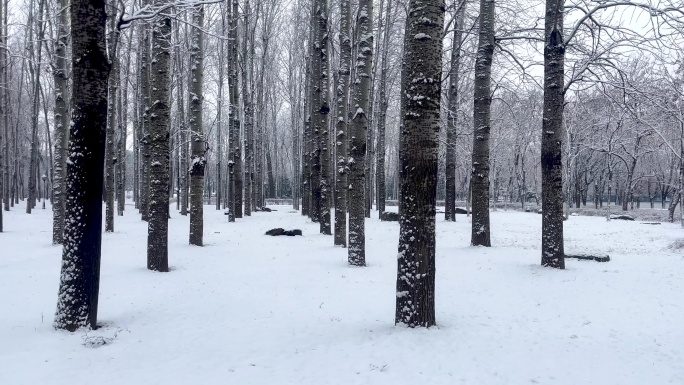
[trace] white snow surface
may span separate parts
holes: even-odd
[[[98,331],[57,332],[51,327],[58,291],[61,247],[51,245],[51,210],[35,209],[31,215],[23,214],[23,205],[5,213],[5,232],[0,234],[0,384],[325,384],[571,384],[684,384],[684,261],[681,250],[671,246],[683,240],[684,232],[677,224],[651,225],[578,216],[565,222],[566,253],[610,254],[612,261],[605,263],[567,259],[564,272],[540,267],[540,214],[498,211],[491,214],[493,248],[469,247],[470,219],[458,214],[457,223],[446,223],[440,213],[437,220],[436,328],[414,329],[394,325],[395,288],[398,223],[378,221],[376,211],[366,225],[367,267],[354,269],[346,264],[346,249],[334,246],[332,237],[319,234],[317,225],[286,206],[272,206],[278,212],[258,212],[229,224],[223,211],[205,205],[205,247],[188,246],[188,217],[180,216],[172,205],[170,225],[170,273],[157,273],[146,270],[147,225],[129,204],[123,217],[115,217],[116,232],[103,235]],[[304,237],[270,237],[262,234],[271,227],[302,228]]]

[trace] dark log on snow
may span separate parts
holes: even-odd
[[[634,221],[635,219],[635,218],[629,215],[623,214],[619,215],[610,215],[610,219],[612,220],[614,219],[619,220],[623,220]]]
[[[294,236],[298,235],[302,236],[303,235],[302,230],[298,229],[289,230],[285,230],[282,228],[273,228],[275,229],[268,230],[264,235],[277,236],[283,235],[288,236]]]
[[[469,214],[470,212],[468,210],[458,207],[455,208],[455,213],[458,214]]]
[[[256,207],[252,210],[254,211],[265,212],[269,212],[276,211],[278,210],[271,209],[267,207],[263,206],[265,207]]]
[[[565,258],[572,258],[580,260],[592,260],[598,262],[609,262],[611,258],[607,255],[601,256],[589,255],[585,254],[571,255],[567,255],[566,253]]]

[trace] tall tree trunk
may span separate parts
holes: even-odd
[[[181,55],[176,55],[175,62],[178,70],[179,78],[177,86],[178,109],[179,123],[179,129],[180,133],[179,138],[180,143],[179,154],[179,188],[180,192],[178,198],[180,201],[180,215],[188,216],[188,171],[189,167],[188,162],[188,129],[186,115],[186,104],[184,99],[185,91],[183,79],[186,79],[184,75],[183,64],[184,61]],[[179,27],[174,30],[176,36],[176,41],[180,41],[179,34]]]
[[[275,183],[273,159],[274,155],[270,155],[273,153],[270,151],[275,151],[276,148],[272,149],[267,140],[265,145],[266,151],[265,150],[266,161],[266,165],[268,185],[267,193],[265,193],[265,198],[275,198]]]
[[[191,81],[189,85],[190,111],[189,123],[192,133],[191,148],[192,152],[190,170],[191,181],[190,190],[190,224],[189,243],[198,246],[203,246],[203,204],[202,197],[204,186],[204,177],[206,162],[205,154],[206,148],[202,125],[203,79],[203,36],[202,25],[204,17],[204,7],[200,6],[193,11],[193,26],[191,30]]]
[[[54,123],[55,128],[53,194],[52,208],[53,212],[53,244],[62,244],[63,240],[64,218],[64,199],[63,195],[65,190],[64,182],[66,166],[69,126],[68,121],[68,106],[66,100],[68,84],[67,64],[68,24],[68,17],[69,13],[68,0],[60,0],[60,10],[56,30],[57,36],[54,43],[55,68],[53,72],[55,92]]]
[[[443,1],[410,0],[405,33],[401,85],[400,173],[400,232],[399,237],[395,323],[415,327],[427,327],[435,325],[435,226],[439,138],[441,82],[442,36],[445,6]]]
[[[336,166],[337,178],[335,193],[335,233],[334,244],[346,247],[347,243],[347,215],[348,167],[347,161],[348,153],[348,137],[347,133],[348,125],[348,117],[347,113],[351,59],[351,41],[349,33],[351,20],[350,0],[340,0],[340,59],[338,81],[336,90],[337,100],[336,142],[337,158]]]
[[[147,269],[162,272],[168,272],[168,228],[169,206],[169,168],[170,104],[171,40],[171,17],[164,15],[159,15],[153,22],[152,54],[150,83],[151,87],[150,95],[151,99],[149,121],[150,168],[149,175],[150,181],[148,211]],[[203,9],[201,5],[193,13],[193,23],[197,29],[202,28],[203,14]],[[198,51],[202,52],[201,34],[198,43]],[[154,5],[161,6],[164,0],[156,0]],[[201,82],[199,90],[195,95],[201,95]],[[200,58],[199,65],[202,63]]]
[[[224,102],[223,98],[225,55],[225,43],[223,40],[219,40],[218,68],[217,91],[217,113],[216,152],[216,178],[217,182],[216,187],[216,210],[221,210],[222,190],[222,177],[221,172],[222,168],[223,140],[222,133],[223,135],[223,108]],[[223,10],[223,4],[221,10],[221,34],[225,36],[226,32],[226,16]],[[227,7],[231,7],[231,3],[228,3]]]
[[[545,25],[544,70],[544,98],[541,143],[542,193],[542,266],[565,269],[563,230],[563,187],[562,158],[563,136],[564,80],[564,67],[565,45],[563,34],[563,22],[564,0],[546,0]]]
[[[364,214],[366,218],[370,218],[370,215],[373,203],[373,179],[373,166],[375,153],[374,138],[373,106],[374,90],[374,82],[375,78],[374,71],[372,71],[368,106],[369,108],[367,112],[369,120],[366,133],[367,146],[366,147],[366,155],[364,161],[364,180],[365,196]]]
[[[330,176],[329,167],[330,159],[329,146],[330,142],[329,137],[329,86],[328,71],[329,61],[328,38],[328,28],[327,24],[328,16],[328,0],[317,0],[317,15],[316,15],[318,26],[316,30],[317,34],[316,42],[320,61],[317,82],[318,93],[316,96],[317,103],[315,107],[317,111],[316,122],[317,129],[320,134],[320,210],[319,221],[321,234],[331,235],[330,210]]]
[[[145,25],[143,28],[141,61],[140,74],[140,94],[141,100],[140,105],[142,110],[140,152],[140,190],[139,195],[140,201],[139,208],[142,220],[147,221],[148,217],[149,191],[149,166],[150,162],[149,145],[149,134],[150,118],[149,114],[150,104],[150,35],[149,27]]]
[[[82,327],[96,328],[101,247],[103,173],[106,129],[102,123],[107,120],[107,83],[109,67],[105,44],[106,13],[104,0],[71,0],[72,68],[73,82],[71,127],[69,145],[69,157],[67,162],[64,242],[57,309],[54,322],[54,328],[74,331]]]
[[[128,106],[128,81],[124,81],[123,85],[120,89],[119,117],[118,121],[119,127],[119,139],[117,143],[117,183],[118,187],[117,206],[117,210],[118,216],[123,216],[125,208],[126,193],[127,155],[127,146]],[[130,68],[131,57],[130,50],[133,35],[132,31],[129,33],[128,44],[129,53],[126,58],[124,79],[128,79],[131,73]]]
[[[134,111],[133,140],[133,199],[135,203],[135,208],[140,210],[140,164],[142,136],[142,99],[141,95],[142,91],[142,76],[141,71],[136,71],[136,83],[134,101]],[[136,68],[142,68],[142,50],[140,47],[143,43],[144,25],[139,27],[138,39],[139,47],[136,53]]]
[[[231,21],[231,33],[230,50],[232,59],[230,65],[230,92],[231,96],[230,131],[229,135],[230,139],[229,162],[230,175],[229,186],[229,221],[234,221],[237,216],[238,202],[238,195],[242,196],[242,189],[238,190],[239,186],[237,174],[236,160],[240,153],[239,132],[240,128],[238,108],[239,104],[237,83],[238,75],[238,36],[237,32],[238,18],[238,2],[232,2]],[[248,53],[250,5],[249,1],[245,1],[245,9],[242,45],[243,61],[241,77],[243,90],[243,114],[245,122],[245,153],[247,174],[251,176],[252,148],[252,110],[251,99],[249,95],[249,84],[248,80],[250,72],[249,66]],[[252,207],[251,202],[252,185],[251,177],[247,177],[247,182],[242,184],[245,198],[244,211],[245,215],[251,215]]]
[[[4,121],[0,119],[0,206],[6,201],[8,195],[7,190],[7,184],[6,180],[7,174],[7,165],[9,160],[7,154],[8,143],[9,139],[7,136],[7,127]],[[3,58],[4,56],[4,50],[0,48],[0,82],[3,82],[3,74],[6,70]],[[4,107],[4,101],[6,94],[0,90],[0,115],[6,116],[7,112]],[[4,19],[3,17],[5,5],[3,0],[0,0],[0,31],[3,30]],[[3,232],[3,209],[0,207],[0,232]],[[4,47],[3,36],[0,36],[0,47]],[[7,88],[5,83],[3,85],[3,89]]]
[[[237,0],[233,0],[233,6],[232,13],[234,20],[233,40],[234,44],[232,48],[234,61],[233,64],[234,81],[232,86],[233,102],[236,106],[234,118],[234,136],[235,142],[232,144],[234,152],[234,174],[235,186],[234,195],[235,199],[234,204],[234,212],[236,218],[243,218],[243,191],[244,187],[242,153],[242,147],[240,131],[240,121],[237,113],[238,100],[239,97],[237,85],[238,73],[237,63],[238,53],[238,46],[237,21],[239,9]],[[247,45],[247,40],[249,29],[249,19],[251,16],[249,8],[249,1],[245,1],[245,32],[243,45]],[[249,116],[245,114],[245,120],[249,120]],[[244,200],[249,200],[246,194]],[[249,210],[251,215],[251,201]],[[251,114],[251,106],[248,112]],[[244,62],[247,63],[246,57]],[[250,181],[250,188],[252,188]]]
[[[391,26],[392,0],[388,0],[384,24],[384,31],[382,49],[379,92],[379,108],[377,120],[376,178],[376,207],[381,217],[385,209],[386,188],[385,173],[385,168],[386,146],[385,140],[386,134],[386,118],[388,106],[387,89],[387,73],[389,69],[388,57],[389,45],[389,39],[391,32]]]
[[[117,113],[117,98],[119,75],[119,60],[117,50],[119,34],[116,28],[117,14],[115,2],[111,0],[109,17],[110,35],[108,44],[109,50],[109,57],[111,68],[108,81],[108,117],[106,124],[105,171],[105,201],[106,205],[105,220],[105,232],[114,232],[114,171],[116,159],[114,143],[116,134],[115,130]]]
[[[480,0],[479,37],[477,55],[475,65],[474,102],[474,125],[471,186],[472,190],[472,221],[471,246],[491,246],[490,235],[489,204],[489,192],[490,150],[489,146],[491,102],[491,70],[494,48],[494,24],[495,4],[494,0]]]
[[[353,91],[352,106],[353,114],[350,127],[349,158],[349,229],[348,252],[348,264],[358,266],[365,266],[365,185],[366,181],[364,172],[366,152],[366,137],[369,121],[369,99],[371,91],[372,50],[373,44],[372,15],[372,0],[359,0],[359,10],[356,20],[356,26],[358,37],[358,45],[355,66],[355,87]]]
[[[36,204],[37,188],[37,180],[39,176],[37,171],[38,165],[39,150],[38,145],[38,122],[40,99],[40,87],[42,55],[42,43],[44,35],[44,28],[43,13],[45,0],[39,0],[38,14],[33,20],[32,15],[32,11],[29,12],[29,18],[30,30],[33,35],[33,28],[37,28],[36,35],[36,46],[34,49],[34,43],[29,43],[30,56],[33,63],[29,63],[29,69],[32,75],[33,84],[31,122],[31,128],[30,164],[28,178],[28,197],[26,211],[29,215]]]
[[[312,1],[311,26],[310,52],[311,60],[311,72],[310,85],[311,101],[309,106],[310,120],[312,135],[311,172],[312,206],[311,218],[313,222],[320,223],[321,207],[321,129],[318,119],[318,109],[320,105],[320,98],[319,81],[321,70],[321,60],[319,44],[318,22],[318,0]]]
[[[311,125],[311,116],[310,112],[311,94],[310,90],[311,86],[311,62],[310,57],[311,53],[310,44],[308,44],[309,48],[309,52],[306,58],[306,66],[304,86],[304,107],[303,111],[304,116],[302,140],[303,141],[302,158],[302,215],[305,215],[313,219],[311,178],[312,144],[312,139],[313,135]]]
[[[445,182],[446,186],[445,197],[445,221],[456,221],[455,209],[456,195],[456,129],[458,121],[458,110],[459,104],[458,99],[459,95],[458,91],[459,81],[460,58],[466,0],[457,1],[456,19],[452,44],[451,61],[449,79],[447,121],[446,156],[446,163],[445,167],[446,173]]]
[[[2,122],[4,129],[5,144],[4,149],[4,171],[3,175],[4,179],[3,187],[5,192],[3,196],[4,200],[4,211],[10,211],[10,166],[9,150],[10,146],[9,127],[9,96],[8,77],[8,57],[6,49],[0,49],[0,80],[4,86],[0,91],[2,94],[2,116],[3,114]],[[2,3],[2,12],[0,12],[1,25],[0,32],[0,47],[6,47],[7,35],[7,12],[8,0],[0,0]]]

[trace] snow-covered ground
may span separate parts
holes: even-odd
[[[21,206],[5,214],[5,231],[0,236],[0,385],[30,384],[362,384],[602,384],[684,384],[684,249],[673,247],[684,239],[684,231],[676,224],[649,225],[591,217],[573,217],[565,223],[566,253],[610,253],[610,263],[568,260],[565,272],[540,267],[540,214],[498,211],[492,213],[492,248],[469,247],[470,220],[461,214],[455,223],[445,223],[440,214],[437,225],[437,328],[411,330],[393,325],[398,224],[377,221],[377,214],[367,222],[367,268],[351,268],[346,265],[346,249],[332,246],[332,237],[318,234],[317,227],[286,206],[275,206],[277,212],[261,213],[229,223],[223,213],[205,205],[205,248],[187,245],[189,221],[172,210],[170,225],[170,274],[146,271],[146,225],[129,205],[125,217],[116,217],[116,233],[104,235],[99,320],[104,326],[96,331],[68,333],[54,330],[51,325],[57,295],[61,249],[51,245],[51,215],[49,209],[25,215]],[[305,237],[269,237],[262,234],[271,227],[302,228]]]

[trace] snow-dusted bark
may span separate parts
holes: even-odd
[[[0,118],[0,206],[4,206],[5,210],[9,210],[9,203],[8,199],[9,193],[9,170],[8,165],[9,161],[8,152],[9,145],[8,128],[5,120]],[[0,81],[4,81],[4,74],[6,70],[3,50],[0,50]],[[6,92],[0,89],[0,114],[6,117],[5,102]],[[4,10],[5,2],[0,0],[0,35],[2,35],[4,20]],[[3,209],[0,207],[0,232],[3,232]],[[0,45],[4,45],[3,36],[0,36]]]
[[[410,0],[405,32],[401,85],[400,171],[400,232],[399,237],[395,323],[415,327],[427,327],[435,325],[435,225],[439,137],[441,83],[442,33],[445,3],[440,0]]]
[[[114,145],[116,137],[117,105],[117,100],[119,84],[119,58],[117,52],[115,52],[119,35],[118,31],[114,32],[116,28],[117,14],[114,1],[111,1],[109,7],[110,10],[109,17],[110,34],[108,43],[109,57],[111,67],[108,82],[108,113],[106,133],[105,162],[105,232],[114,232],[114,201],[115,191],[114,178],[115,164],[117,158]]]
[[[234,152],[235,148],[234,143],[236,141],[235,132],[237,125],[238,118],[236,94],[235,90],[236,80],[236,75],[233,71],[236,58],[236,48],[237,42],[235,39],[237,27],[237,14],[233,14],[232,0],[228,8],[230,28],[228,44],[229,46],[228,50],[231,57],[229,63],[229,95],[230,100],[228,138],[228,160],[227,164],[228,178],[227,192],[228,208],[228,222],[235,222],[235,207],[236,197],[235,191],[236,187],[235,180],[235,156]],[[249,5],[247,1],[244,6],[248,9]],[[244,72],[244,64],[243,66],[243,74]]]
[[[189,177],[188,150],[189,149],[188,142],[188,127],[186,117],[185,88],[185,83],[182,79],[177,82],[176,90],[178,110],[177,108],[179,131],[179,176],[178,181],[180,193],[179,192],[180,206],[180,215],[188,216],[188,181]],[[182,74],[185,74],[183,64],[185,61],[183,55],[175,55],[174,59],[176,64],[177,70],[181,78],[187,78]],[[179,28],[175,28],[173,31],[176,37],[176,41],[180,41],[179,34]]]
[[[494,28],[494,22],[495,4],[494,0],[480,0],[480,7],[478,49],[475,63],[474,102],[473,114],[474,124],[471,185],[472,197],[471,246],[491,246],[490,235],[489,204],[489,185],[490,155],[489,145],[491,122],[491,69],[495,43]]]
[[[191,132],[191,141],[190,182],[190,222],[189,243],[198,246],[203,246],[203,203],[202,199],[204,188],[204,178],[206,162],[205,153],[206,147],[202,124],[203,80],[203,33],[202,28],[204,16],[203,5],[193,9],[193,26],[191,30],[191,60],[189,92],[190,103],[189,122]]]
[[[119,135],[117,143],[117,169],[116,173],[117,179],[117,215],[122,217],[125,209],[126,190],[127,158],[127,144],[128,132],[127,128],[128,124],[128,86],[129,82],[125,81],[120,88],[120,92],[118,114]],[[130,66],[132,56],[130,50],[133,34],[130,30],[128,41],[128,53],[125,58],[124,77],[126,80],[131,75]]]
[[[243,30],[242,47],[242,56],[243,62],[241,75],[242,81],[243,109],[245,137],[244,143],[245,161],[241,166],[245,175],[240,183],[234,170],[231,180],[235,182],[233,186],[234,191],[230,210],[237,214],[238,208],[243,209],[242,199],[238,199],[238,194],[241,198],[244,191],[244,215],[251,216],[252,209],[252,195],[253,191],[252,174],[254,158],[253,141],[253,109],[251,95],[251,87],[250,78],[252,61],[249,60],[247,41],[249,41],[249,2],[245,1],[245,26]],[[239,104],[238,95],[238,36],[237,32],[238,18],[238,3],[234,0],[232,11],[231,34],[232,38],[230,42],[231,60],[231,123],[230,135],[231,141],[230,147],[232,164],[234,165],[240,153],[240,125],[238,108]],[[242,182],[242,189],[238,189]]]
[[[141,107],[140,102],[140,72],[136,70],[136,82],[134,96],[134,102],[133,106],[134,120],[132,129],[133,145],[133,193],[134,207],[139,210],[140,200],[139,189],[140,181],[139,175],[140,173],[140,154],[141,132],[141,124],[142,120],[140,111]],[[138,48],[136,55],[136,69],[139,68],[139,64],[141,63],[141,50]],[[140,42],[143,39],[139,39]]]
[[[454,35],[452,43],[451,61],[449,79],[447,121],[446,156],[446,176],[445,180],[446,184],[445,199],[445,220],[450,221],[456,221],[455,211],[456,191],[456,129],[458,121],[458,92],[460,61],[461,46],[464,27],[464,17],[466,4],[466,0],[460,0],[458,5],[454,27]]]
[[[388,63],[389,45],[389,40],[392,30],[391,20],[392,10],[392,0],[388,0],[385,12],[383,41],[381,51],[381,63],[379,93],[379,109],[377,119],[376,179],[376,195],[377,209],[381,216],[385,209],[386,185],[385,169],[386,145],[386,119],[388,107],[387,84],[387,75],[390,64]]]
[[[149,136],[150,156],[148,218],[147,261],[147,268],[155,271],[168,272],[168,229],[169,207],[169,185],[170,181],[169,168],[170,107],[171,37],[171,18],[166,15],[161,15],[153,20],[152,57],[150,76],[151,89],[150,93]],[[193,19],[194,25],[202,26],[202,9],[201,6]],[[163,0],[157,0],[156,4],[163,4]]]
[[[312,181],[311,176],[312,168],[311,170],[312,139],[313,135],[311,127],[311,113],[310,109],[311,97],[311,61],[308,56],[306,59],[306,66],[304,86],[304,119],[302,141],[303,139],[302,160],[302,215],[305,215],[313,219],[313,204],[311,183]]]
[[[564,80],[564,70],[565,44],[563,36],[563,14],[564,0],[546,0],[545,25],[544,68],[544,97],[541,142],[542,196],[542,265],[561,269],[565,269],[563,230],[563,183],[562,160],[563,136]]]
[[[215,171],[216,175],[216,210],[220,210],[223,193],[222,169],[223,147],[223,126],[224,92],[225,72],[226,46],[225,41],[219,41],[218,65],[217,92],[217,97],[216,101],[217,105],[216,126],[216,167]],[[221,20],[221,33],[224,37],[227,33],[226,16],[222,11]],[[230,2],[226,6],[231,7]]]
[[[348,126],[347,108],[348,104],[350,70],[351,62],[351,40],[349,35],[351,19],[350,0],[340,0],[340,32],[339,36],[340,52],[340,59],[337,85],[336,89],[337,103],[337,120],[335,124],[336,134],[335,142],[337,154],[335,167],[337,175],[337,180],[335,186],[335,228],[334,245],[347,246],[347,215],[348,167],[347,163],[348,151],[348,136],[347,132]]]
[[[317,35],[315,40],[317,52],[314,54],[319,56],[319,69],[315,79],[317,84],[314,123],[314,129],[319,132],[320,160],[320,204],[319,221],[321,234],[331,235],[330,210],[330,174],[329,170],[330,166],[329,115],[330,110],[329,99],[329,84],[328,73],[329,67],[328,30],[327,22],[328,20],[328,0],[316,0],[316,23],[318,24],[316,31]]]
[[[242,218],[243,214],[243,189],[244,187],[243,174],[242,147],[240,129],[240,122],[237,113],[234,116],[233,126],[234,143],[232,143],[234,159],[233,157],[234,166],[235,192],[234,212],[236,218]],[[232,101],[236,106],[240,103],[238,102],[237,73],[237,60],[233,61],[234,80],[232,87]],[[233,57],[237,58],[238,43],[237,40],[237,26],[233,32],[233,41],[235,42],[233,46]],[[232,13],[237,21],[238,9],[238,1],[234,0]],[[246,18],[252,16],[246,11]]]
[[[68,118],[67,89],[68,85],[67,62],[67,54],[68,34],[67,30],[68,22],[68,0],[60,0],[60,8],[65,11],[59,13],[55,30],[58,35],[54,41],[54,49],[55,65],[53,73],[54,81],[55,103],[53,119],[55,127],[53,185],[53,198],[52,202],[53,214],[53,244],[62,244],[64,223],[64,182],[66,167],[69,125]]]
[[[107,83],[109,67],[105,44],[105,33],[106,13],[104,0],[71,0],[72,70],[73,88],[72,99],[72,115],[66,178],[66,197],[64,242],[57,308],[54,323],[55,328],[74,331],[82,327],[96,328],[102,231],[102,202],[105,132],[105,123],[107,116]]]
[[[115,165],[117,157],[115,151],[116,129],[117,100],[118,78],[118,58],[114,55],[111,65],[108,90],[108,114],[106,134],[107,135],[106,144],[105,167],[105,202],[106,206],[105,213],[105,232],[114,232],[114,202],[115,190],[114,177]]]
[[[150,30],[146,23],[142,29],[142,41],[140,73],[140,102],[141,114],[140,137],[139,148],[140,146],[139,167],[139,186],[140,190],[139,195],[139,209],[142,220],[146,221],[148,217],[149,187],[149,135],[150,79]]]
[[[355,61],[355,77],[351,108],[351,123],[349,127],[350,134],[349,149],[349,175],[348,179],[349,219],[348,264],[358,266],[365,266],[365,177],[364,173],[366,152],[366,135],[369,123],[369,99],[371,91],[372,50],[373,44],[372,15],[372,1],[366,0],[360,0],[356,22],[358,41],[357,55]]]
[[[28,50],[31,63],[29,63],[29,70],[33,84],[32,98],[31,127],[30,161],[28,179],[28,196],[26,210],[27,213],[31,213],[33,207],[35,207],[38,193],[38,189],[37,182],[40,177],[38,169],[39,167],[39,150],[38,123],[41,82],[42,44],[30,42]],[[35,42],[42,42],[44,37],[44,26],[43,13],[45,0],[39,0],[38,14],[34,17],[32,7],[30,7],[29,14],[29,30],[32,35],[35,29]]]
[[[320,214],[320,132],[317,123],[317,108],[319,104],[318,97],[318,84],[317,80],[320,72],[320,58],[317,39],[318,38],[317,7],[316,1],[312,1],[310,18],[309,41],[309,69],[308,92],[309,101],[308,105],[307,116],[310,132],[310,140],[309,159],[310,179],[309,181],[311,194],[310,197],[310,217],[312,221],[318,223]]]
[[[9,151],[10,145],[8,112],[9,106],[8,100],[9,96],[9,89],[6,87],[0,91],[2,95],[0,108],[2,113],[2,124],[4,128],[4,148],[3,181],[2,185],[3,191],[3,201],[4,211],[10,211],[10,172],[9,163],[10,165]],[[0,50],[0,81],[7,85],[7,54],[6,50]],[[2,16],[8,13],[4,12],[0,14],[0,46],[6,46],[7,27],[6,22],[6,18]],[[8,2],[4,1],[2,7],[6,6]]]

